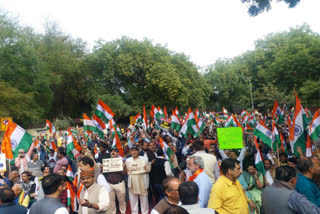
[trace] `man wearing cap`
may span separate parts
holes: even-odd
[[[138,203],[140,197],[141,210],[141,214],[148,214],[149,209],[148,208],[148,198],[149,176],[148,172],[149,173],[151,169],[151,167],[149,163],[147,158],[140,156],[139,155],[139,148],[136,146],[132,146],[131,151],[131,153],[132,157],[129,157],[126,161],[127,170],[128,174],[128,181],[129,195],[130,203],[132,214],[138,214],[139,209],[138,207]],[[134,172],[134,170],[141,171],[136,169],[140,168],[140,170],[142,166],[144,168],[141,170],[145,172],[140,173]],[[138,166],[134,167],[132,166],[139,163],[143,165]]]
[[[126,212],[126,207],[125,194],[126,192],[124,179],[125,169],[125,164],[123,164],[123,170],[121,171],[112,172],[104,173],[103,174],[109,184],[110,188],[109,196],[110,200],[110,213],[115,214],[116,212],[116,205],[115,200],[116,202],[116,195],[119,202],[119,209],[121,213],[121,214],[125,214]],[[121,158],[119,155],[119,150],[115,147],[114,147],[110,149],[111,158]]]
[[[19,170],[19,174],[22,175],[20,174],[28,169],[27,164],[29,160],[30,162],[30,157],[32,153],[34,148],[34,144],[31,144],[31,146],[28,151],[26,155],[24,149],[19,149],[18,157],[15,160],[15,165]]]
[[[80,176],[82,184],[84,185],[84,189],[81,192],[80,197],[80,201],[79,214],[93,214],[97,213],[106,214],[109,204],[109,194],[107,188],[102,185],[96,183],[94,177],[94,171],[92,170],[81,170]]]

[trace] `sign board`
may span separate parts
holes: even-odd
[[[6,171],[6,158],[4,153],[1,153],[0,156],[0,173],[2,171]]]
[[[128,169],[128,174],[141,174],[146,172],[145,170],[145,166],[146,166],[144,161],[142,160],[137,160],[139,161],[134,161],[126,162],[126,165]]]
[[[136,121],[135,116],[130,116],[130,123],[131,125],[135,125]]]
[[[123,171],[123,162],[122,158],[109,158],[101,160],[103,161],[103,173],[114,172]]]
[[[163,118],[161,118],[160,121],[160,127],[165,128],[163,129],[169,130],[169,129],[171,125],[171,121],[167,120]]]
[[[12,117],[8,117],[4,118],[1,118],[1,130],[0,131],[6,131],[8,126],[8,122],[11,121],[12,121]]]
[[[220,149],[239,149],[243,148],[243,142],[242,133],[242,129],[239,127],[230,127],[226,128],[217,128],[217,135]]]

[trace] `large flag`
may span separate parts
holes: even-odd
[[[277,151],[280,147],[281,149],[281,142],[279,133],[275,124],[275,122],[273,119],[272,124],[272,147],[273,151]]]
[[[320,132],[320,118],[319,111],[318,109],[315,113],[311,123],[308,132],[309,130],[309,134],[312,140],[313,139],[315,141],[319,138]]]
[[[171,127],[172,129],[178,131],[178,133],[181,129],[181,124],[179,119],[175,112],[175,111],[172,112],[171,121]]]
[[[6,132],[5,133],[3,138],[1,152],[6,154],[6,158],[11,160],[16,158],[18,155],[19,150],[22,149],[26,152],[28,151],[32,143],[32,136],[28,134],[25,130],[16,124],[9,120]]]
[[[46,120],[46,127],[48,131],[49,129],[49,133],[51,134],[56,132],[55,126],[48,120]]]
[[[113,137],[113,142],[112,147],[116,147],[118,149],[119,153],[120,156],[124,157],[124,152],[122,147],[121,144],[119,137],[114,127],[115,126],[110,127],[114,130],[115,134],[114,139]]]
[[[255,165],[258,171],[259,171],[264,175],[266,174],[265,171],[263,163],[263,161],[260,149],[258,145],[256,137],[254,135],[254,141],[256,146],[257,152],[255,160]]]
[[[253,135],[257,137],[263,141],[265,143],[271,148],[272,148],[272,133],[264,123],[262,120],[261,120],[253,132]]]
[[[194,137],[199,137],[199,127],[198,127],[195,119],[194,114],[190,107],[189,106],[188,115],[188,120],[186,121],[187,123],[188,128],[188,132]]]
[[[82,149],[82,148],[76,141],[71,132],[70,130],[69,133],[67,141],[67,147],[66,152],[67,156],[68,156],[72,159],[74,159],[78,157],[79,156]]]
[[[172,162],[171,163],[171,158],[173,154],[173,152],[168,146],[166,142],[160,137],[159,140],[160,145],[164,153],[166,158],[169,162],[172,169],[174,168]]]
[[[96,105],[95,115],[97,115],[100,119],[106,123],[108,123],[114,116],[115,115],[109,106],[105,104],[102,100],[99,100],[97,106]]]
[[[296,99],[295,112],[291,128],[289,138],[292,152],[297,156],[299,157],[299,154],[296,147],[300,147],[303,153],[304,153],[306,149],[305,134],[305,130],[307,126],[308,121],[307,120],[306,115],[298,97],[295,93]]]
[[[105,139],[104,136],[104,131],[106,128],[105,123],[101,120],[100,119],[97,115],[93,115],[93,117],[92,121],[96,128],[96,131],[95,132],[99,135],[101,139]],[[109,120],[111,121],[114,119]]]

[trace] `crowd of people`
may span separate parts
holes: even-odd
[[[146,130],[138,126],[132,128],[130,136],[123,132],[120,141],[124,156],[120,156],[118,147],[112,146],[113,142],[109,135],[105,134],[105,140],[100,139],[97,135],[93,134],[91,140],[80,133],[74,136],[82,147],[80,155],[74,159],[66,155],[66,141],[62,139],[62,144],[58,145],[55,135],[47,141],[42,135],[39,139],[40,145],[36,147],[32,144],[28,151],[20,150],[19,155],[11,166],[11,169],[1,173],[0,184],[0,214],[27,213],[34,214],[53,213],[57,214],[72,213],[88,214],[101,213],[163,214],[184,213],[196,214],[211,213],[230,214],[251,213],[280,214],[293,213],[320,213],[320,189],[319,160],[318,156],[307,157],[300,151],[299,158],[290,152],[290,148],[285,127],[282,131],[288,146],[288,152],[280,149],[276,152],[258,139],[258,143],[263,159],[265,173],[258,170],[254,161],[257,153],[257,149],[252,134],[248,132],[243,132],[243,149],[220,150],[215,126],[207,121],[207,125],[198,138],[194,138],[189,134],[187,138],[172,129],[166,130],[153,128]],[[104,171],[104,160],[110,159],[121,158],[121,171]],[[167,143],[168,149],[161,148],[161,140]],[[51,141],[56,145],[57,149],[50,149]],[[173,154],[167,154],[169,149]]]

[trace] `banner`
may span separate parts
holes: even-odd
[[[8,126],[8,122],[11,121],[12,121],[12,117],[8,117],[4,118],[1,118],[1,126],[0,124],[1,128],[0,131],[6,131]]]
[[[101,160],[103,161],[103,173],[123,171],[123,162],[122,158],[109,158]]]
[[[171,121],[167,120],[163,118],[161,118],[160,121],[160,127],[165,128],[163,129],[169,130],[169,129],[171,125]]]
[[[228,128],[217,128],[217,135],[220,149],[239,149],[243,148],[243,144],[242,131],[241,127],[230,127]]]
[[[130,123],[131,125],[135,125],[136,122],[135,117],[136,116],[130,116]]]

